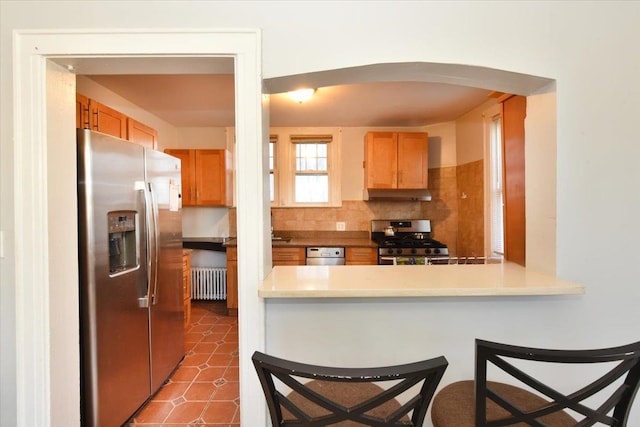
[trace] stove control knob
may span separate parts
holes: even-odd
[[[393,249],[388,249],[388,254],[391,255],[393,254]]]
[[[397,249],[396,252],[398,255],[402,254],[402,249]]]
[[[431,254],[431,249],[425,249],[425,254]]]
[[[441,252],[440,249],[436,248],[435,250],[434,248],[434,253],[437,254],[439,254]]]
[[[417,254],[417,250],[414,248],[415,249],[411,249],[411,253],[413,254]]]

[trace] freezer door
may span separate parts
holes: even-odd
[[[100,133],[79,129],[78,137],[79,258],[80,270],[83,426],[121,426],[150,396],[148,309],[140,307],[140,302],[147,292],[146,271],[144,193],[135,186],[144,180],[144,159],[142,147]]]
[[[184,356],[184,315],[182,274],[182,225],[180,187],[181,181],[180,160],[161,152],[146,149],[147,183],[157,220],[151,225],[155,235],[150,253],[154,259],[151,265],[153,282],[152,298],[150,302],[151,370],[152,393],[156,391],[164,382]]]

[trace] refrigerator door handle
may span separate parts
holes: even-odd
[[[145,233],[145,241],[146,251],[145,250],[146,259],[145,260],[148,274],[147,275],[146,292],[145,296],[138,298],[138,306],[141,308],[149,308],[152,298],[150,298],[152,285],[151,270],[152,264],[150,250],[151,252],[151,229],[150,225],[152,212],[149,192],[147,190],[147,183],[143,182],[136,182],[135,188],[143,193],[144,201]]]
[[[152,240],[150,247],[153,249],[152,254],[150,257],[150,272],[149,276],[150,276],[149,290],[151,290],[151,284],[153,284],[153,290],[151,294],[151,304],[157,304],[158,296],[157,288],[158,282],[158,267],[159,245],[158,206],[152,183],[149,181],[148,186],[150,197],[150,204],[152,220],[152,224],[149,224],[154,228],[147,233],[151,236]]]

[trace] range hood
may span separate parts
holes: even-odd
[[[364,200],[405,201],[432,201],[431,193],[425,189],[364,189]]]

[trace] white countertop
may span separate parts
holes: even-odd
[[[466,265],[395,266],[391,265],[356,266],[275,266],[260,286],[258,292],[261,298],[318,298],[433,297],[472,296],[520,296],[585,294],[585,286],[559,279],[554,276],[530,270],[513,263],[502,264]]]

